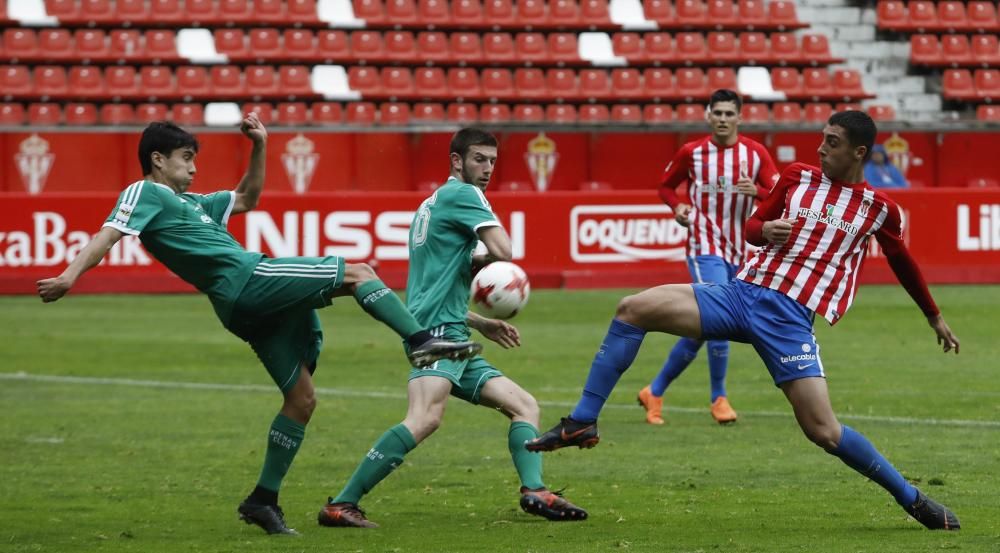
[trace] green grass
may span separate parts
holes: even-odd
[[[749,346],[734,345],[728,385],[730,398],[742,417],[734,427],[719,427],[709,417],[707,373],[703,356],[667,392],[667,426],[649,427],[633,403],[635,393],[655,374],[674,339],[651,334],[601,416],[602,443],[592,451],[564,450],[545,455],[545,481],[591,512],[586,523],[549,523],[519,511],[516,478],[506,448],[506,420],[497,413],[453,400],[440,431],[408,456],[406,463],[361,503],[382,528],[370,531],[319,528],[314,516],[327,496],[335,494],[375,439],[404,416],[406,367],[397,338],[346,299],[321,312],[327,339],[316,378],[320,403],[281,496],[289,523],[305,534],[299,539],[270,538],[236,520],[235,507],[256,481],[268,426],[281,400],[248,347],[219,326],[206,299],[195,296],[72,296],[50,306],[28,297],[0,297],[0,373],[136,380],[132,383],[0,378],[0,551],[5,552],[238,552],[458,552],[531,551],[826,552],[1000,551],[997,485],[1000,468],[1000,388],[996,374],[996,314],[1000,306],[1000,287],[935,287],[935,295],[962,344],[961,356],[943,355],[919,311],[899,287],[865,287],[851,313],[834,330],[821,323],[817,329],[835,408],[845,422],[867,435],[906,476],[956,511],[964,527],[960,533],[930,533],[906,516],[890,496],[802,438],[783,397]],[[536,291],[528,310],[516,320],[525,344],[514,352],[488,346],[487,357],[541,400],[544,430],[567,412],[578,397],[592,357],[622,291]],[[246,385],[240,388],[182,387],[170,383]]]

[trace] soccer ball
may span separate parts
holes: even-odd
[[[513,317],[524,308],[528,300],[530,292],[530,285],[526,274],[520,267],[513,263],[500,261],[489,264],[478,272],[473,280],[471,287],[471,293],[472,301],[475,311],[485,316],[500,319],[508,319]]]

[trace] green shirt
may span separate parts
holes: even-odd
[[[478,242],[478,228],[500,225],[482,191],[477,187],[452,177],[421,204],[411,225],[409,237],[409,272],[407,286],[407,306],[418,322],[427,329],[449,323],[465,324],[471,286],[471,258]]]
[[[149,181],[139,181],[129,186],[122,192],[114,209],[104,224],[130,235],[138,235],[146,250],[175,274],[208,295],[222,323],[228,323],[233,304],[252,274],[253,270],[263,255],[246,251],[225,228],[235,201],[235,192],[221,191],[206,195],[191,193],[178,194],[165,185]]]

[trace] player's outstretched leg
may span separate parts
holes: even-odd
[[[725,381],[728,366],[729,350],[729,342],[722,340],[709,340],[708,345],[708,350],[711,391],[711,415],[720,424],[727,424],[736,422],[737,414],[730,404],[726,396]]]

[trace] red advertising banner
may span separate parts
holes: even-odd
[[[489,197],[496,213],[512,237],[515,261],[527,271],[535,287],[644,287],[667,282],[686,282],[690,279],[683,259],[686,233],[652,191],[491,193]],[[413,192],[298,194],[266,192],[259,210],[231,218],[229,229],[246,248],[273,256],[309,256],[342,255],[352,262],[377,260],[381,276],[394,288],[405,285],[408,226],[425,194]],[[930,283],[1000,283],[1000,190],[926,190],[892,192],[905,210],[907,241]],[[33,293],[36,279],[58,274],[97,231],[115,204],[116,193],[8,195],[0,203],[0,293]],[[191,290],[147,254],[136,237],[126,237],[111,251],[102,264],[83,277],[76,287],[77,292],[159,292]],[[863,283],[894,282],[894,277],[875,246],[863,272]]]

